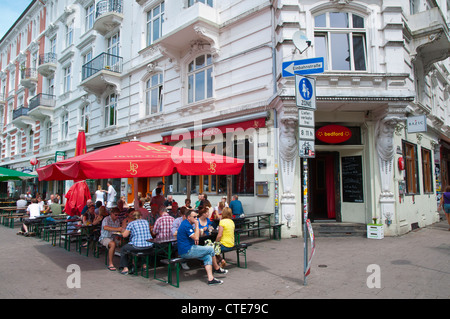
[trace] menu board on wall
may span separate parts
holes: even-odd
[[[347,157],[342,157],[342,181],[343,201],[346,202],[362,203],[364,201],[363,196],[363,188],[362,165],[362,156],[349,156]]]

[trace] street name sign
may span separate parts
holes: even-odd
[[[297,75],[306,75],[320,73],[324,73],[324,57],[317,57],[315,58],[305,59],[292,61],[282,62],[282,77],[291,77]]]

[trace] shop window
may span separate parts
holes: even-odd
[[[405,161],[405,170],[406,190],[406,194],[412,195],[420,193],[419,187],[418,170],[417,149],[417,145],[415,145],[405,141],[403,141],[403,149]]]
[[[433,181],[431,153],[431,151],[426,149],[422,148],[421,152],[422,158],[422,167],[423,181],[423,185],[424,193],[433,193]]]

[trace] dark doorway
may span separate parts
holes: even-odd
[[[310,209],[309,215],[312,221],[325,220],[334,220],[339,221],[340,211],[339,177],[339,152],[317,152],[315,158],[309,160],[310,165],[309,172],[310,172],[309,185],[310,191],[309,193]]]

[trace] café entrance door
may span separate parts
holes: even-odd
[[[310,211],[309,215],[312,221],[319,221],[332,220],[339,221],[340,213],[339,168],[339,152],[316,152],[316,157],[309,160],[309,176],[310,191],[309,193]]]

